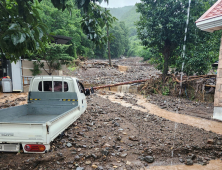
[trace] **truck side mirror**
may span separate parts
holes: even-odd
[[[94,88],[92,86],[91,88],[91,92],[93,95],[94,91]]]
[[[90,90],[88,89],[86,89],[85,94],[85,96],[89,96],[90,94]]]

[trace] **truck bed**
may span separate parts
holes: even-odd
[[[45,123],[49,121],[51,122],[70,110],[78,106],[50,106],[38,105],[38,106],[30,104],[25,104],[27,105],[18,106],[0,110],[0,123],[17,123],[40,124]]]

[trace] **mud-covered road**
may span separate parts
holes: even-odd
[[[35,169],[39,170],[52,169],[71,169],[84,170],[96,169],[100,170],[104,169],[128,169],[151,169],[155,170],[172,169],[220,169],[222,165],[220,160],[222,156],[222,123],[209,119],[212,114],[212,104],[206,103],[199,103],[177,98],[156,96],[151,96],[144,98],[139,95],[124,93],[109,92],[101,90],[92,95],[87,98],[88,106],[86,112],[66,130],[51,143],[51,149],[48,153],[42,154],[6,153],[0,153],[0,169]],[[24,99],[27,94],[1,94],[0,101],[2,108],[26,103]],[[88,83],[93,80],[82,75]],[[190,109],[197,110],[201,110],[197,115]],[[170,107],[175,102],[175,109]],[[152,66],[140,66],[143,67],[150,67],[155,70]],[[81,72],[72,74],[78,74],[81,78]],[[188,108],[181,103],[187,103]],[[201,117],[201,112],[207,115]],[[103,81],[102,75],[99,81]],[[90,72],[90,67],[86,69]],[[98,73],[100,68],[97,68]],[[108,70],[110,68],[103,68]]]

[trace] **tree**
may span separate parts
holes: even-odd
[[[168,66],[176,63],[180,58],[180,62],[184,59],[180,57],[183,49],[185,32],[184,32],[186,24],[187,10],[189,1],[185,0],[180,0],[176,1],[172,0],[141,0],[142,3],[137,4],[137,11],[141,13],[140,21],[137,23],[138,35],[142,41],[143,45],[149,47],[154,56],[161,58],[157,60],[164,62],[159,63],[163,71],[163,78],[165,77],[168,71]],[[194,54],[196,49],[199,49],[198,52],[199,52],[195,57],[199,57],[203,54],[200,49],[201,49],[206,48],[208,53],[212,50],[207,45],[203,43],[195,44],[194,37],[201,41],[205,40],[209,42],[218,37],[213,36],[209,36],[209,33],[203,32],[198,30],[198,34],[195,34],[196,27],[195,22],[208,8],[214,1],[199,0],[195,1],[192,1],[191,6],[190,20],[188,28],[187,41],[185,42],[187,46],[186,50],[186,54],[185,58],[193,53]],[[215,43],[214,46],[218,46],[218,41],[212,41]],[[192,50],[189,53],[188,50]]]
[[[125,38],[129,38],[124,36],[125,33],[123,29],[121,28],[120,23],[116,23],[113,27],[113,28],[110,29],[110,34],[112,34],[115,38],[112,42],[111,40],[110,46],[111,52],[111,56],[114,58],[118,58],[125,53]]]
[[[121,54],[122,55],[126,55],[128,53],[129,47],[129,43],[128,30],[125,26],[124,22],[115,22],[109,30],[110,36],[111,34],[112,39],[110,43],[110,47],[111,55],[112,58],[119,58]],[[96,47],[95,52],[95,56],[98,58],[107,58],[107,44],[100,48]]]
[[[77,55],[86,56],[88,56],[92,55],[93,44],[87,37],[83,32],[81,28],[81,22],[83,18],[82,17],[80,13],[80,10],[76,8],[72,8],[71,11],[72,15],[70,17],[70,14],[68,10],[63,11],[59,10],[52,5],[52,3],[47,0],[43,0],[39,5],[41,9],[40,17],[43,22],[45,23],[48,28],[47,33],[50,34],[67,36],[72,38],[72,40],[68,43],[72,45],[68,48],[68,54],[73,57],[77,59]]]
[[[73,57],[69,56],[66,52],[70,45],[59,44],[53,44],[55,43],[50,44],[47,44],[44,52],[41,52],[37,54],[32,55],[38,60],[34,64],[35,68],[36,66],[36,64],[39,68],[43,68],[48,75],[50,75],[56,70],[61,70],[62,63],[63,64],[67,64],[68,62],[73,60]],[[46,68],[46,66],[47,65],[49,69],[48,71]],[[31,71],[34,73],[35,73],[35,70]],[[41,61],[44,60],[45,60],[45,62]],[[46,65],[45,64],[46,62]]]
[[[50,41],[48,36],[46,33],[46,27],[44,23],[40,20],[38,9],[39,9],[37,1],[41,2],[43,0],[0,0],[0,11],[1,9],[0,18],[0,54],[4,56],[12,61],[16,61],[20,56],[24,55],[28,55],[32,52],[44,48],[44,44]],[[71,9],[75,6],[83,11],[84,15],[89,15],[89,13],[93,13],[95,9],[95,13],[99,13],[98,8],[96,10],[94,7],[92,4],[97,2],[101,2],[104,0],[77,0],[73,1],[77,4],[72,5],[69,0],[51,0],[52,4],[58,9],[63,11],[66,9],[71,12]],[[85,31],[90,30],[91,33],[89,34],[88,38],[97,43],[102,42],[96,38],[97,32],[96,26],[90,23]],[[95,18],[95,21],[101,19]],[[97,22],[92,22],[97,25]],[[103,1],[108,2],[108,0]],[[96,30],[93,32],[94,28]]]
[[[46,31],[46,27],[41,21],[38,11],[38,5],[33,2],[30,4],[31,1],[23,0],[0,0],[0,11],[1,9],[0,16],[0,55],[5,56],[12,61],[16,61],[19,57],[23,55],[30,54],[30,51],[35,51],[44,46],[44,44],[47,40],[47,36],[45,36]]]
[[[101,47],[105,44],[106,44],[109,39],[109,42],[112,38],[112,36],[108,36],[107,38],[107,34],[103,34],[103,31],[102,31],[106,26],[108,29],[113,26],[112,25],[117,19],[111,15],[109,10],[105,10],[98,5],[96,4],[90,4],[89,6],[91,7],[88,12],[83,15],[82,26],[84,32],[87,36],[87,37],[95,42],[95,44]]]

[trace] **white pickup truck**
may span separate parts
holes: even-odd
[[[9,108],[5,109],[0,109],[0,152],[17,152],[23,149],[25,153],[43,153],[47,152],[50,148],[50,142],[52,141],[83,114],[87,107],[86,95],[90,94],[89,90],[85,92],[83,85],[75,78],[70,77],[52,76],[39,76],[32,78],[29,89],[28,104]]]

